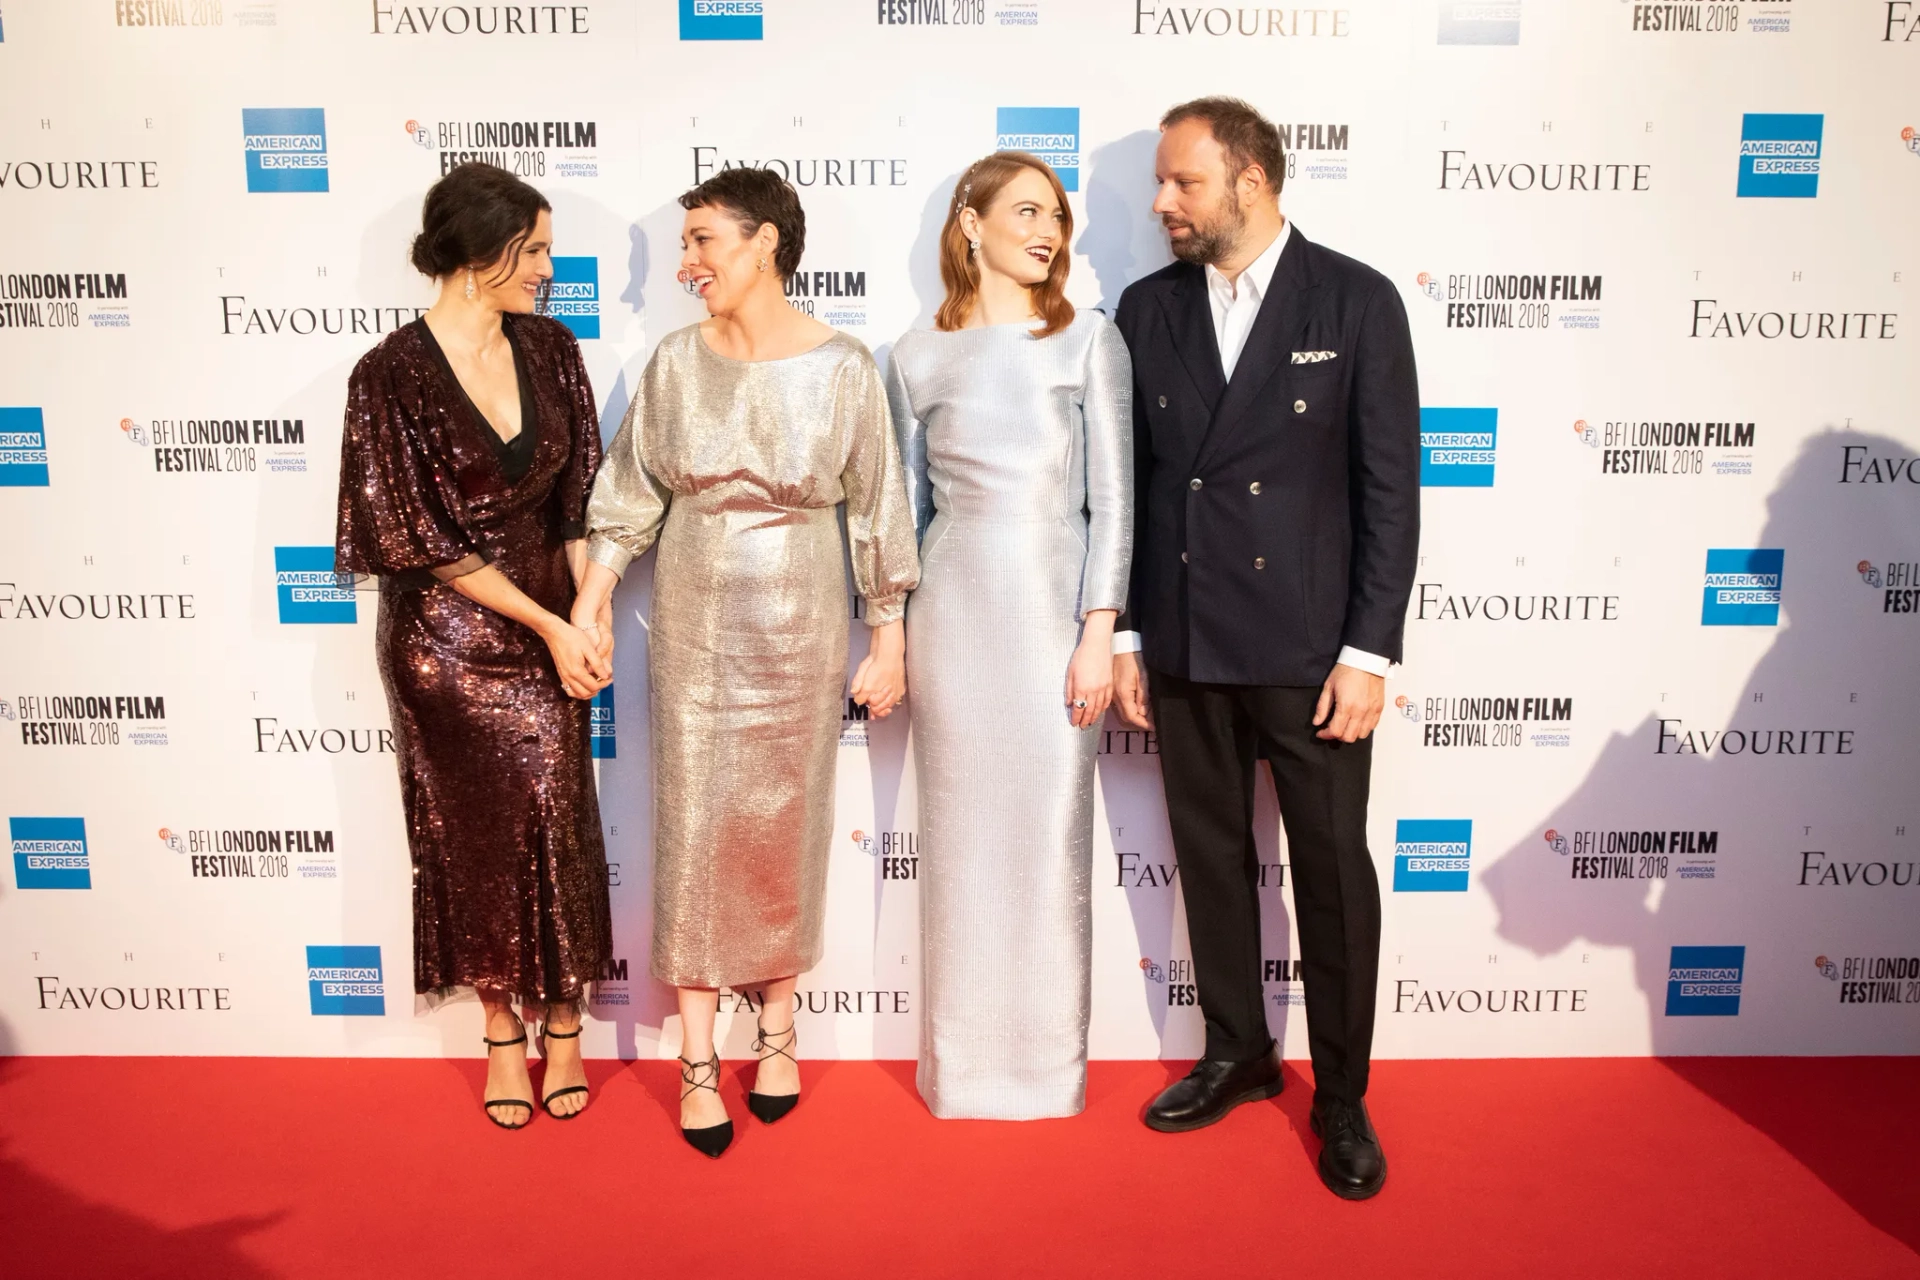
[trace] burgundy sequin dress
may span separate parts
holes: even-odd
[[[393,725],[413,869],[415,987],[421,994],[477,985],[507,990],[531,1001],[575,1000],[612,954],[607,870],[590,755],[589,704],[566,695],[544,642],[531,630],[466,598],[432,571],[469,571],[489,562],[540,605],[566,618],[574,595],[564,543],[581,536],[585,507],[601,457],[595,401],[577,343],[563,325],[542,316],[504,317],[520,383],[522,433],[504,444],[464,393],[423,321],[401,327],[359,361],[349,383],[339,498],[337,569],[381,576],[376,644]]]

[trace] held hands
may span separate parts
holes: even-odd
[[[900,620],[872,629],[869,653],[857,667],[848,693],[853,702],[867,706],[872,718],[885,719],[906,694],[906,677],[904,665],[904,624]]]
[[[583,700],[590,699],[612,682],[610,622],[603,633],[610,639],[604,652],[593,635],[570,622],[551,615],[551,622],[542,632],[565,690],[572,697]]]
[[[1153,728],[1149,706],[1147,673],[1136,652],[1113,655],[1112,662],[1114,704],[1123,720],[1138,728],[1149,730]]]
[[[1066,684],[1065,699],[1071,722],[1077,728],[1092,728],[1101,722],[1114,697],[1115,687],[1115,666],[1111,652],[1114,612],[1110,610],[1092,610],[1086,614],[1082,638],[1070,661]]]
[[[607,674],[611,677],[611,657],[614,645],[611,594],[619,579],[614,572],[601,564],[585,560],[585,553],[581,551],[582,566],[577,575],[577,590],[571,613],[571,623],[591,640],[606,668]]]
[[[1344,664],[1336,664],[1325,683],[1316,706],[1313,725],[1326,725],[1315,735],[1320,738],[1351,743],[1368,737],[1377,725],[1384,707],[1385,678]]]
[[[607,663],[610,672],[610,661],[614,645],[613,625],[610,594],[601,596],[596,603],[584,593],[577,597],[572,611],[571,625],[586,635],[593,644],[600,658]]]

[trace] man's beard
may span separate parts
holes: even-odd
[[[1212,265],[1231,255],[1237,248],[1247,223],[1247,218],[1230,192],[1216,208],[1216,217],[1206,223],[1196,222],[1189,224],[1189,233],[1184,239],[1169,239],[1170,250],[1176,258],[1194,265]]]

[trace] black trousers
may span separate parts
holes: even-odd
[[[1367,1089],[1375,1012],[1381,913],[1378,881],[1366,838],[1372,740],[1349,744],[1319,739],[1311,723],[1320,688],[1204,684],[1151,670],[1149,685],[1172,835],[1183,889],[1199,1000],[1206,1023],[1206,1058],[1238,1061],[1256,1059],[1272,1047],[1263,998],[1258,856],[1252,830],[1256,760],[1268,760],[1288,845],[1316,1098],[1359,1101]]]

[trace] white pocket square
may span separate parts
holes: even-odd
[[[1336,358],[1338,352],[1325,350],[1317,351],[1296,351],[1291,353],[1291,363],[1297,365],[1322,362]]]

